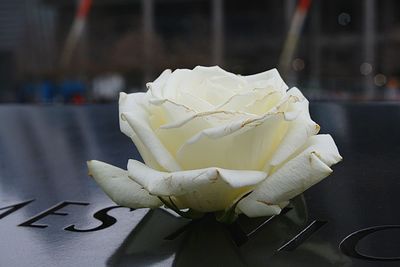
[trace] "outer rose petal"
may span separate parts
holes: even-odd
[[[138,184],[130,179],[129,179],[127,171],[121,169],[103,162],[93,160],[87,162],[89,173],[96,181],[101,186],[103,190],[113,201],[119,205],[132,208],[155,208],[161,206],[161,201],[156,197],[152,196]]]
[[[126,119],[129,125],[136,134],[140,140],[143,144],[157,161],[160,166],[169,171],[176,171],[181,169],[179,165],[152,130],[146,121],[143,121],[138,118],[135,113],[121,113],[121,119]]]
[[[299,107],[302,111],[298,117],[291,123],[287,132],[278,148],[275,152],[273,157],[266,167],[263,169],[266,170],[271,166],[276,166],[280,164],[296,151],[298,149],[304,145],[309,138],[314,135],[318,134],[320,129],[319,125],[314,122],[310,117],[309,110],[309,103],[304,97],[300,91],[296,88],[292,88],[292,89],[288,91],[288,94],[302,99],[299,103]]]
[[[128,165],[128,169],[129,177],[142,186],[152,194],[164,197],[175,197],[182,208],[192,208],[199,211],[207,212],[223,210],[231,206],[238,198],[242,196],[266,178],[266,173],[258,171],[230,170],[215,168],[198,169],[189,171],[167,172],[162,172],[152,169],[140,162],[135,160],[129,160]]]
[[[249,217],[253,217],[270,216],[279,214],[281,211],[281,209],[279,205],[275,205],[273,204],[267,205],[264,203],[252,200],[253,201],[244,201],[247,197],[246,198],[240,201],[236,209],[236,211],[240,211],[245,214]]]
[[[149,149],[146,147],[140,139],[126,120],[122,120],[121,116],[123,112],[131,112],[135,113],[137,117],[142,118],[145,122],[147,119],[147,114],[142,105],[146,102],[147,96],[145,93],[128,94],[121,92],[119,100],[119,116],[120,128],[122,132],[126,135],[131,138],[143,159],[147,164],[153,168],[159,169],[163,169]]]
[[[290,159],[276,170],[273,174],[260,184],[256,188],[251,194],[239,202],[237,209],[250,217],[265,216],[272,215],[270,206],[275,205],[288,200],[301,193],[327,176],[333,171],[329,167],[342,159],[332,138],[330,135],[317,135],[309,138],[304,150]]]

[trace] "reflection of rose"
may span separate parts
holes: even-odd
[[[311,120],[308,109],[308,102],[297,88],[288,89],[275,69],[249,76],[240,76],[225,71],[217,67],[197,67],[192,70],[180,69],[173,72],[165,70],[158,79],[149,84],[147,93],[121,94],[119,105],[121,130],[132,139],[144,160],[145,164],[135,160],[128,160],[128,172],[96,160],[88,163],[90,172],[106,193],[118,204],[134,208],[160,206],[163,202],[176,210],[186,208],[202,212],[228,211],[239,201],[235,211],[252,217],[277,214],[288,201],[331,173],[330,166],[341,160],[336,146],[330,135],[317,135],[320,127]]]

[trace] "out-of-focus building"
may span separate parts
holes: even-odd
[[[303,1],[291,0],[255,1],[221,0],[93,0],[83,33],[72,54],[68,66],[61,66],[60,58],[80,1],[62,0],[2,0],[0,7],[0,101],[15,101],[21,98],[39,102],[42,94],[32,89],[30,98],[23,97],[28,84],[34,84],[49,80],[57,85],[68,79],[81,80],[85,85],[86,94],[90,96],[94,77],[109,72],[119,73],[124,79],[126,88],[143,88],[146,81],[153,80],[164,68],[191,68],[197,65],[219,65],[233,72],[247,74],[258,72],[278,66],[283,47],[296,10]],[[393,0],[349,0],[328,1],[312,0],[289,69],[284,75],[289,84],[299,86],[310,97],[316,99],[392,99],[386,91],[388,79],[400,79],[400,52],[397,48],[400,43],[400,2]]]

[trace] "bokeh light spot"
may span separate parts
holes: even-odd
[[[377,74],[376,76],[375,74],[374,81],[375,85],[378,86],[383,86],[385,85],[387,81],[387,77],[385,75],[381,74]]]
[[[368,75],[372,72],[372,68],[373,69],[371,64],[366,62],[365,62],[361,64],[360,67],[360,71],[362,75]]]
[[[305,64],[304,60],[300,58],[297,58],[293,60],[292,65],[293,69],[296,71],[300,71],[304,69],[305,68]]]
[[[351,17],[350,14],[343,12],[338,15],[338,23],[343,26],[344,26],[348,25],[351,21]]]

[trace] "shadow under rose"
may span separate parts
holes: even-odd
[[[264,266],[271,262],[278,263],[271,259],[281,253],[277,250],[303,230],[308,221],[308,215],[303,195],[292,200],[290,207],[279,215],[271,217],[251,219],[241,215],[233,225],[227,225],[217,222],[211,214],[205,216],[201,219],[193,221],[174,216],[165,211],[160,209],[149,212],[142,221],[128,236],[107,262],[107,266],[233,266]],[[329,252],[326,256],[317,257],[321,260],[310,266],[321,266],[320,264],[342,262],[343,256],[332,254],[331,250],[325,250]],[[322,243],[313,245],[322,248],[322,255],[325,249]],[[320,256],[321,250],[315,250]],[[284,257],[286,263],[290,262]],[[287,255],[288,251],[282,254]]]

